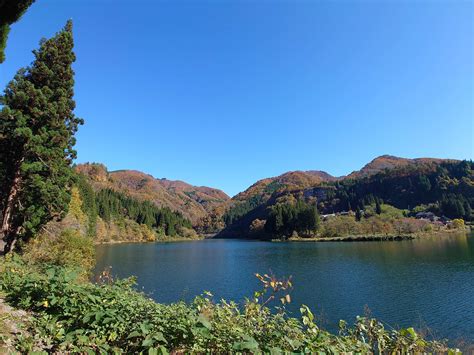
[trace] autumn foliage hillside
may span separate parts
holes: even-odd
[[[454,162],[456,160],[432,158],[421,158],[409,159],[388,155],[384,155],[374,159],[363,167],[362,169],[353,172],[344,178],[361,178],[376,174],[385,170],[390,170],[402,168],[414,168],[421,171],[429,171],[435,169],[440,164],[444,162]]]
[[[95,190],[108,189],[119,191],[139,200],[152,202],[159,207],[168,207],[170,210],[179,212],[193,223],[195,223],[204,217],[212,210],[223,203],[229,200],[229,196],[220,190],[207,187],[203,187],[193,186],[182,181],[176,181],[164,179],[157,179],[150,175],[134,170],[123,170],[108,172],[105,166],[101,164],[81,164],[76,167],[76,171],[86,176],[89,180]]]
[[[320,214],[329,214],[361,210],[376,203],[385,203],[410,212],[414,215],[418,212],[430,212],[440,216],[471,220],[471,207],[474,203],[474,177],[472,169],[472,162],[430,158],[408,159],[384,155],[373,160],[358,171],[344,177],[335,178],[320,172],[313,174],[309,172],[290,172],[275,178],[261,180],[229,201],[223,216],[225,228],[218,236],[225,237],[241,237],[250,234],[252,224],[263,224],[274,206],[289,198],[306,202],[317,206]]]

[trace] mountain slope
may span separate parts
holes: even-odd
[[[290,191],[307,187],[319,185],[321,183],[325,181],[333,181],[337,179],[325,172],[319,171],[291,171],[275,177],[263,179],[258,181],[247,189],[231,199],[235,201],[242,201],[257,196],[262,196],[262,198],[268,197],[276,191]]]
[[[424,168],[425,169],[434,168],[440,164],[444,162],[456,161],[449,159],[427,158],[418,158],[412,159],[404,158],[388,155],[384,155],[376,158],[367,164],[361,169],[353,172],[347,176],[342,178],[356,178],[367,177],[376,174],[385,170],[389,170],[406,167],[415,167],[420,169]]]
[[[122,192],[139,200],[145,200],[150,201],[160,207],[167,207],[174,211],[180,212],[183,216],[187,218],[194,224],[204,217],[216,207],[230,199],[225,193],[220,190],[207,187],[203,187],[193,186],[182,181],[175,181],[164,179],[157,179],[150,175],[134,170],[123,170],[108,172],[105,166],[100,164],[81,164],[76,167],[76,171],[84,175],[88,178],[94,189],[98,190],[108,188]]]
[[[294,171],[285,173],[276,177],[268,178],[260,180],[244,191],[235,196],[229,201],[226,204],[225,212],[223,217],[226,225],[232,224],[235,220],[240,218],[255,208],[267,202],[273,194],[279,194],[288,193],[295,191],[320,185],[321,183],[336,180],[336,178],[323,171],[317,171]]]
[[[251,199],[257,199],[265,202],[273,193],[277,192],[281,193],[306,189],[316,187],[324,183],[347,180],[348,179],[358,179],[366,177],[388,170],[406,168],[410,168],[421,171],[431,171],[444,162],[456,162],[456,160],[447,159],[427,158],[408,159],[387,155],[383,155],[372,160],[361,169],[346,176],[339,177],[335,177],[323,171],[314,170],[306,171],[296,171],[288,172],[276,177],[263,179],[257,182],[244,191],[235,196],[230,200],[233,202],[245,202]]]
[[[436,159],[430,158],[408,159],[384,155],[375,159],[361,169],[345,177],[338,178],[326,177],[319,172],[313,180],[307,172],[290,172],[275,178],[261,180],[226,203],[228,207],[223,217],[227,227],[218,236],[225,237],[241,237],[249,234],[250,225],[253,221],[266,219],[270,207],[287,199],[293,200],[303,200],[310,203],[318,203],[318,208],[321,213],[331,213],[351,210],[373,204],[376,200],[385,202],[401,209],[411,209],[418,206],[452,218],[471,218],[463,211],[469,211],[474,203],[474,177],[472,169],[472,162],[447,159]]]

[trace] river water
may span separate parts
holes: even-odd
[[[414,240],[375,242],[329,242],[325,243],[297,242],[280,243],[234,240],[213,240],[165,243],[102,245],[97,247],[97,272],[111,265],[113,274],[119,277],[137,276],[139,287],[157,301],[168,303],[180,300],[189,301],[206,290],[211,291],[217,300],[221,298],[240,301],[261,287],[254,274],[272,272],[279,277],[292,276],[294,287],[291,293],[292,299],[289,309],[293,315],[298,316],[299,304],[310,305],[323,327],[335,331],[340,318],[352,322],[356,315],[362,315],[369,309],[372,315],[396,328],[410,326],[427,329],[437,338],[448,338],[452,341],[463,339],[474,343],[474,235],[458,236],[440,236]]]

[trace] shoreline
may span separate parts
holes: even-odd
[[[430,237],[448,235],[470,233],[472,229],[467,226],[465,230],[454,229],[408,234],[399,234],[379,235],[375,234],[355,235],[351,235],[339,237],[296,237],[285,239],[274,238],[272,239],[246,238],[228,238],[233,239],[252,241],[256,241],[260,240],[274,242],[360,242],[375,241],[379,242],[384,241],[396,241],[411,240]],[[201,241],[215,238],[211,237],[201,236],[197,238],[174,237],[163,239],[159,239],[152,241],[116,240],[108,241],[94,242],[94,246],[103,245],[128,244],[144,244],[161,243],[180,242]]]
[[[285,240],[275,239],[270,240],[273,242],[352,242],[375,241],[391,241],[412,240],[420,237],[414,235],[349,235],[351,236],[337,237],[321,237],[313,238],[315,237],[307,238],[300,237],[296,238],[290,238]]]
[[[206,239],[207,238],[194,238],[176,237],[172,237],[174,238],[159,239],[150,241],[136,240],[116,240],[106,241],[94,242],[94,246],[103,245],[128,244],[145,244],[162,243],[177,242],[181,242],[198,241]]]
[[[418,233],[409,234],[405,234],[397,235],[399,234],[381,235],[351,235],[340,237],[310,237],[306,238],[302,237],[290,238],[285,240],[277,239],[272,239],[271,242],[353,242],[376,241],[378,242],[383,241],[394,241],[413,240],[423,238],[435,237],[440,236],[446,235],[461,234],[470,233],[471,229],[466,228],[465,230],[460,230],[456,229]]]

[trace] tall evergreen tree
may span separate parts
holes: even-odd
[[[7,40],[10,29],[10,25],[19,20],[23,14],[34,1],[35,0],[0,0],[0,64],[5,60],[5,56],[4,52],[6,45]]]
[[[472,217],[472,209],[469,202],[467,201],[465,201],[464,205],[464,209],[465,213],[464,218],[466,221],[470,221]]]
[[[18,71],[13,80],[8,84],[0,101],[4,105],[0,113],[0,170],[1,185],[0,206],[2,211],[1,238],[4,242],[4,251],[8,252],[20,238],[27,239],[34,235],[46,223],[52,219],[64,217],[70,198],[70,187],[73,181],[72,160],[76,157],[74,136],[78,128],[83,121],[74,115],[75,103],[73,99],[74,73],[71,66],[75,59],[73,48],[72,22],[68,21],[64,29],[52,38],[40,41],[40,49],[33,51],[35,59],[31,66]]]
[[[382,212],[381,205],[379,200],[377,197],[376,202],[375,209],[377,214],[380,215]]]

